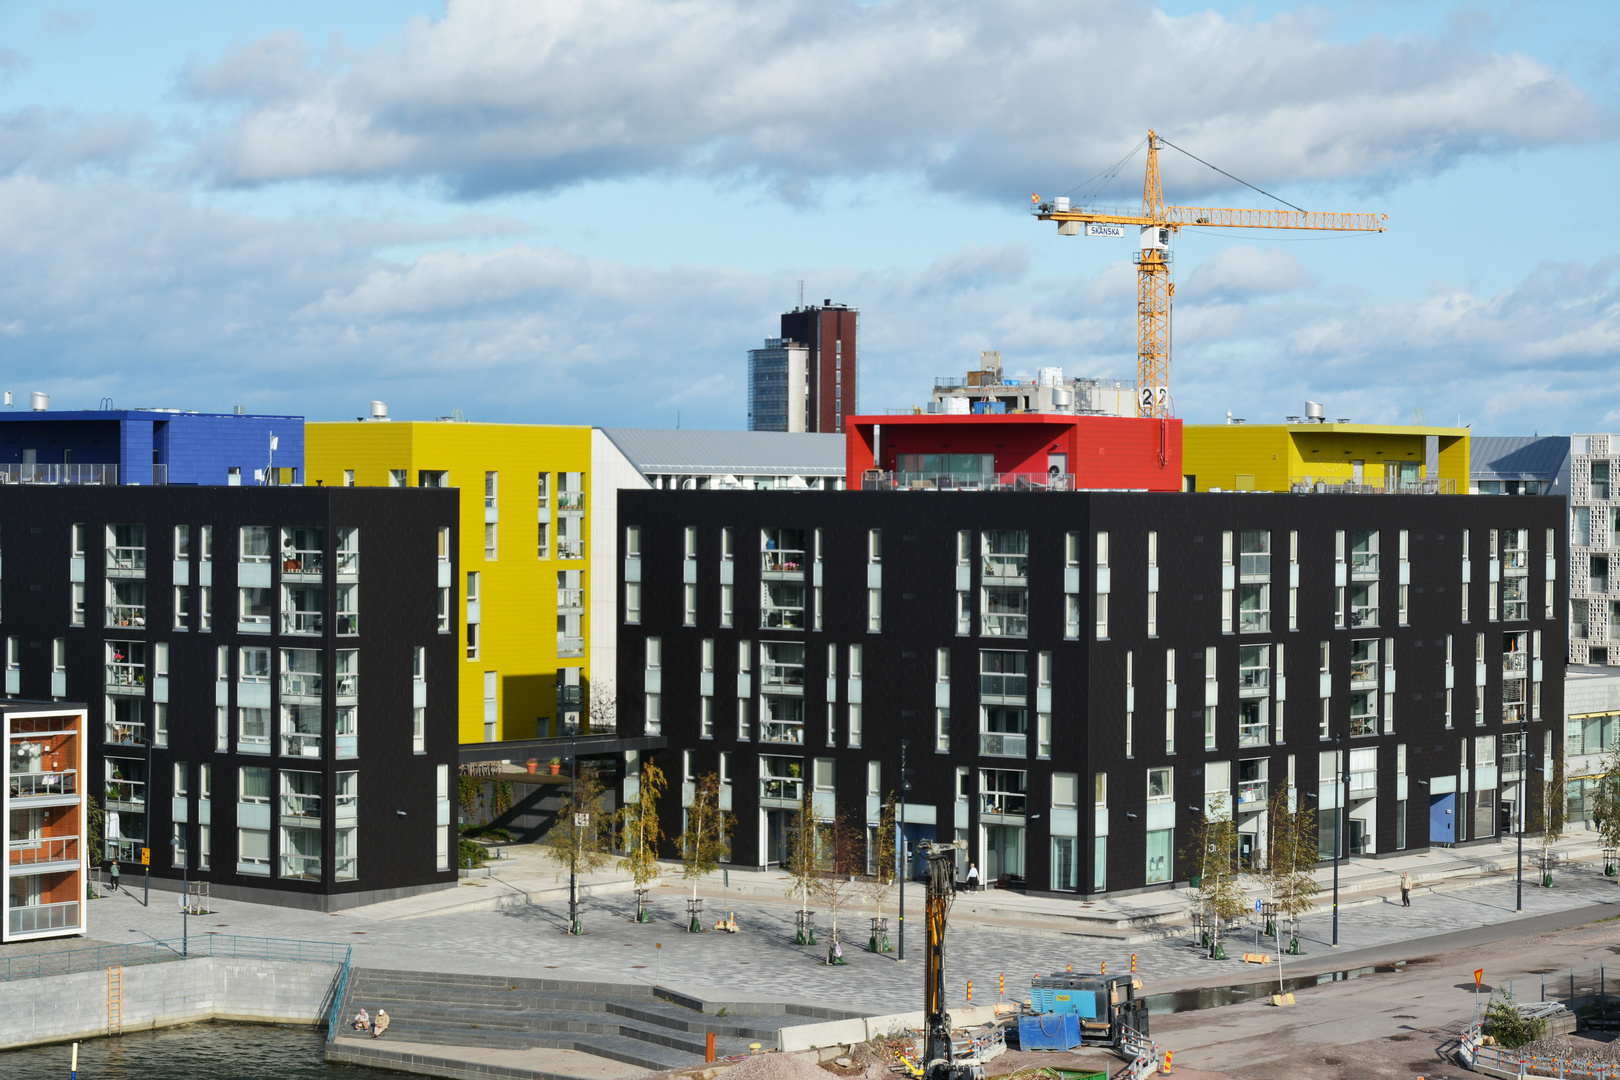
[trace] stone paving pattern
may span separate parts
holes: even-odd
[[[743,933],[686,933],[685,902],[690,892],[674,870],[652,894],[653,924],[633,922],[634,899],[611,873],[591,879],[602,894],[584,901],[584,937],[567,936],[566,876],[560,880],[531,847],[499,866],[499,877],[470,879],[454,890],[332,914],[255,904],[215,901],[216,914],[190,918],[190,931],[350,942],[357,966],[661,984],[705,999],[792,1001],[883,1013],[921,1008],[922,888],[908,889],[907,964],[864,951],[869,919],[857,914],[842,925],[847,966],[828,967],[825,948],[793,944],[795,906],[783,897],[786,881],[780,875],[733,872],[729,898]],[[948,1003],[963,1003],[972,978],[976,1005],[995,1001],[1003,974],[1008,998],[1025,996],[1032,975],[1064,970],[1128,969],[1133,951],[1148,990],[1275,977],[1276,969],[1247,966],[1238,959],[1254,937],[1238,933],[1225,962],[1207,960],[1184,929],[1133,943],[1077,934],[1059,913],[1079,910],[1078,901],[995,893],[960,897],[947,941]],[[1345,868],[1339,951],[1327,948],[1331,917],[1324,908],[1305,918],[1301,938],[1307,955],[1284,963],[1321,966],[1337,955],[1370,946],[1410,941],[1413,956],[1422,955],[1424,939],[1438,933],[1514,920],[1514,886],[1512,871],[1478,874],[1478,866],[1513,866],[1510,844],[1354,862]],[[181,936],[174,894],[153,890],[150,907],[140,905],[139,884],[91,905],[92,937],[108,942]],[[1535,886],[1533,851],[1527,842],[1526,916],[1613,902],[1620,914],[1620,884],[1592,861],[1574,863],[1558,871],[1552,890]],[[1086,913],[1102,923],[1185,907],[1185,893],[1162,891],[1092,902]],[[1411,908],[1401,908],[1394,883],[1403,867],[1431,884],[1415,891]],[[710,926],[720,905],[718,875],[702,888]],[[1595,856],[1594,842],[1581,836],[1561,845],[1576,859]],[[818,910],[817,925],[825,940],[828,916]]]

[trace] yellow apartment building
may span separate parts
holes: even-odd
[[[459,731],[462,744],[552,737],[566,732],[571,721],[584,731],[590,685],[588,552],[592,431],[585,427],[428,421],[388,421],[385,410],[370,420],[305,425],[307,484],[451,487],[461,489],[459,580],[441,590],[441,627],[459,636],[463,662],[459,691]]]
[[[1304,423],[1195,425],[1183,426],[1183,468],[1187,491],[1248,490],[1277,492],[1338,489],[1366,491],[1468,493],[1470,470],[1470,430],[1465,428],[1308,421]]]

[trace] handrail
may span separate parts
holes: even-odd
[[[332,1007],[329,1015],[328,1032],[328,1042],[335,1041],[337,1031],[346,1009],[347,994],[350,974],[352,969],[352,946],[347,951],[334,988]]]
[[[0,968],[0,982],[98,970],[114,966],[127,966],[209,956],[214,957],[321,963],[349,963],[353,948],[345,943],[276,938],[209,934],[185,941],[155,939],[136,943],[96,946],[9,957]]]

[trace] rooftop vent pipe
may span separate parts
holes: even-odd
[[[233,413],[236,415],[246,415],[246,410],[244,405],[233,406]]]
[[[388,419],[388,408],[385,402],[374,400],[370,402],[370,415],[372,420],[384,420]]]
[[[48,394],[36,391],[31,393],[31,409],[34,411],[47,411],[49,407],[50,398]]]
[[[1324,407],[1321,403],[1313,401],[1307,401],[1306,414],[1306,422],[1313,423],[1320,423],[1324,422]]]

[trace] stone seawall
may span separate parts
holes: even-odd
[[[122,1031],[131,1032],[215,1019],[267,1023],[310,1024],[326,1022],[339,964],[202,957],[127,967],[122,970]],[[108,970],[100,970],[0,983],[0,1049],[101,1037],[109,1034]]]

